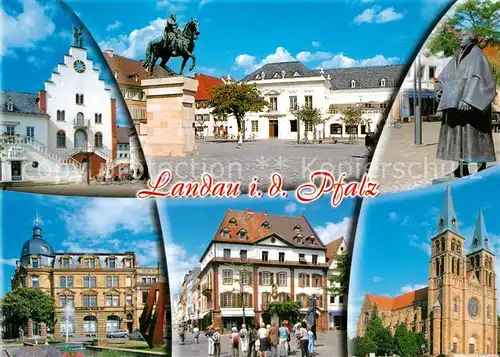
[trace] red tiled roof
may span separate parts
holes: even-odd
[[[397,310],[406,307],[411,306],[419,302],[427,300],[428,294],[428,287],[420,289],[393,298],[368,294],[367,296],[372,305],[376,304],[378,308],[382,309],[391,310]]]
[[[210,76],[202,74],[195,74],[195,79],[199,80],[198,81],[198,89],[195,95],[195,100],[200,101],[204,101],[212,99],[211,90],[225,84],[224,81],[220,78]]]
[[[344,237],[341,237],[327,244],[326,247],[327,248],[326,257],[330,260],[334,258],[337,254],[337,252],[344,239]]]
[[[260,240],[274,235],[279,237],[292,246],[325,249],[325,246],[320,239],[304,216],[292,216],[268,214],[265,212],[254,212],[250,210],[242,211],[228,210],[221,223],[214,237],[214,241],[223,242],[236,242],[255,243]],[[224,229],[228,229],[229,233],[229,238],[223,238],[221,233]],[[239,233],[243,228],[246,232],[246,237],[244,240],[239,237]]]

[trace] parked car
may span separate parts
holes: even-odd
[[[140,341],[144,341],[145,339],[141,332],[137,329],[130,333],[129,335],[129,339],[132,340]]]
[[[107,333],[107,337],[110,338],[125,338],[129,336],[129,332],[127,330],[121,329],[119,329],[112,332]]]

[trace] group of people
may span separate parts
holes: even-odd
[[[251,357],[287,357],[291,352],[291,334],[288,322],[283,320],[280,327],[274,322],[270,324],[260,323],[254,327],[250,326],[248,329],[244,323],[240,329],[233,327],[231,333],[229,341],[231,353],[231,357],[239,357],[241,352],[242,356]],[[313,331],[309,328],[305,322],[299,322],[293,326],[293,334],[297,342],[297,347],[301,352],[301,357],[310,357],[315,351],[315,336]],[[205,331],[205,335],[208,340],[208,356],[219,357],[221,352],[221,336],[220,329],[212,325]]]

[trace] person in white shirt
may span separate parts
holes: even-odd
[[[248,342],[246,325],[244,324],[243,323],[242,327],[239,332],[240,334],[241,346],[241,350],[243,353],[247,352]]]

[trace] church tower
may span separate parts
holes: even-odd
[[[485,354],[497,354],[497,305],[495,263],[495,256],[490,249],[482,209],[480,208],[474,230],[469,252],[467,255],[467,275],[466,308],[467,310],[465,335],[467,348],[466,353]]]
[[[431,355],[448,354],[453,351],[457,353],[464,353],[458,341],[453,340],[453,325],[456,320],[463,321],[464,307],[464,295],[466,275],[466,259],[464,251],[465,239],[459,234],[458,223],[449,185],[447,187],[440,214],[436,235],[431,239],[432,245],[429,271],[428,310],[428,318],[426,328],[426,336],[430,344],[430,351]]]

